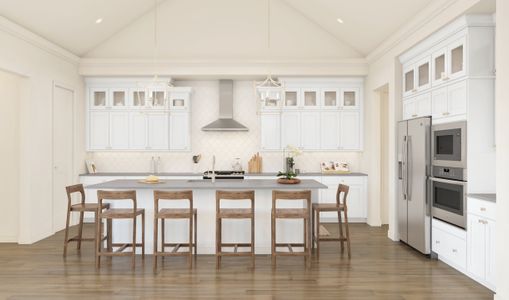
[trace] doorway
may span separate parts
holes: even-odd
[[[389,158],[389,101],[388,97],[389,93],[388,83],[377,90],[379,98],[380,116],[380,122],[379,126],[380,130],[379,135],[380,133],[380,216],[382,224],[389,224]]]
[[[53,185],[52,189],[53,197],[53,231],[56,232],[65,228],[67,205],[67,197],[65,187],[72,184],[73,180],[74,134],[74,90],[59,84],[54,84],[53,89],[53,105],[52,110],[53,116],[52,137],[53,135],[52,147],[53,169],[52,173],[53,177]]]

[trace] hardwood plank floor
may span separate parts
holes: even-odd
[[[199,256],[192,270],[188,269],[186,258],[167,258],[158,274],[152,273],[152,257],[148,255],[144,262],[139,257],[135,271],[130,270],[130,258],[103,259],[100,272],[95,270],[92,243],[83,243],[81,255],[76,253],[75,244],[71,244],[66,261],[62,258],[63,231],[33,245],[0,244],[0,299],[223,299],[419,299],[493,299],[493,293],[479,284],[439,261],[431,260],[408,248],[387,238],[386,227],[375,228],[362,224],[352,224],[351,228],[352,244],[352,259],[339,255],[339,243],[331,242],[321,244],[320,261],[313,257],[312,267],[306,270],[303,258],[289,257],[279,258],[277,269],[272,271],[269,256],[256,256],[256,269],[250,269],[250,258],[224,257],[221,270],[216,270],[214,256]],[[337,226],[326,225],[332,235],[337,233]],[[94,229],[87,225],[84,232],[91,235]]]

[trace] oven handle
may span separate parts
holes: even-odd
[[[468,183],[467,182],[455,180],[453,180],[441,178],[432,177],[431,180],[431,181],[436,182],[448,183],[449,184],[460,185],[464,186]]]

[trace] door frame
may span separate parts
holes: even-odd
[[[76,118],[76,90],[73,86],[54,80],[52,86],[51,126],[51,157],[52,155],[51,162],[52,168],[51,172],[52,192],[51,191],[52,199],[51,204],[52,208],[51,212],[52,232],[53,234],[57,232],[55,228],[54,217],[55,202],[54,187],[54,164],[55,160],[54,155],[54,144],[55,140],[54,133],[55,123],[54,125],[55,93],[55,89],[58,88],[64,89],[72,92],[72,126],[71,130],[72,134],[71,142],[72,148],[71,163],[72,177],[75,178],[75,172],[76,168],[75,163],[75,153],[76,145],[75,147],[76,138],[75,140]],[[71,219],[71,224],[75,223],[73,219]]]

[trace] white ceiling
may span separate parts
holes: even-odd
[[[278,35],[273,47],[286,43],[286,48],[297,47],[298,36],[303,32],[310,37],[301,42],[302,47],[331,47],[330,51],[312,52],[308,49],[295,54],[296,58],[308,55],[331,57],[335,52],[343,52],[337,57],[365,57],[393,33],[426,6],[437,0],[272,0],[274,9],[272,14],[274,35]],[[154,6],[154,0],[0,0],[0,14],[79,56],[97,53],[99,57],[108,56],[112,57],[119,48],[107,44],[116,39],[125,40],[127,33],[137,32],[146,36],[150,35],[151,12]],[[198,40],[180,38],[180,42],[187,44],[180,51],[170,52],[166,56],[176,55],[181,57],[183,53],[195,54],[201,58],[207,54],[207,48],[198,39],[202,39],[211,44],[211,37],[224,41],[232,38],[242,48],[240,41],[246,37],[252,38],[245,47],[253,47],[265,43],[266,27],[266,0],[164,0],[160,12],[161,27],[169,31],[178,29],[178,33],[183,37],[189,29],[189,36]],[[220,38],[221,32],[211,32],[205,29],[210,25],[217,25],[219,29],[241,23],[248,31],[249,36],[226,30],[233,36]],[[223,48],[228,56],[235,52],[231,44],[224,44]],[[183,25],[193,25],[185,27],[171,22],[170,18],[186,21]],[[310,45],[305,43],[325,41],[329,40],[323,45]],[[254,56],[252,52],[238,54],[237,57]],[[104,18],[102,24],[94,24],[97,18]],[[120,57],[137,53],[132,52],[119,53]],[[282,56],[287,49],[282,47],[278,55]],[[337,17],[345,21],[342,25],[337,22]],[[196,35],[200,28],[204,29],[201,35]],[[140,28],[132,29],[137,23]],[[168,29],[164,24],[173,26]],[[145,23],[139,21],[145,18]]]

